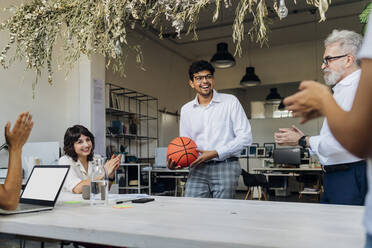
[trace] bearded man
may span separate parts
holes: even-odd
[[[304,148],[309,148],[311,153],[317,155],[322,165],[324,173],[324,191],[321,201],[322,203],[339,204],[363,205],[367,189],[366,168],[366,162],[346,151],[334,137],[330,130],[326,119],[325,119],[319,135],[309,137],[296,127],[279,129],[279,132],[274,134],[275,141],[280,145],[290,146],[294,146],[298,145]],[[362,42],[362,36],[353,31],[343,30],[334,30],[325,41],[325,51],[323,57],[322,70],[324,74],[324,79],[327,85],[332,86],[333,96],[338,105],[345,111],[350,111],[358,87],[361,71],[357,61],[356,56]]]

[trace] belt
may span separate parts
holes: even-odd
[[[224,160],[220,161],[216,160],[210,160],[202,163],[205,164],[215,164],[225,162],[233,162],[238,161],[238,158],[236,157],[231,157],[229,158],[228,158]]]
[[[322,169],[325,174],[331,173],[339,171],[345,171],[350,169],[350,167],[358,164],[364,161],[365,160],[360,160],[355,162],[342,164],[328,165],[326,166],[322,165]]]

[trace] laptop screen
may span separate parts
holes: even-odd
[[[64,181],[69,169],[69,166],[35,166],[28,180],[25,188],[21,196],[21,203],[23,199],[24,200],[30,199],[38,201],[45,201],[54,202],[56,199],[63,185]]]

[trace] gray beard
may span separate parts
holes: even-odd
[[[329,74],[328,75],[324,75],[324,79],[326,84],[330,86],[333,86],[339,82],[341,78],[344,73],[344,70],[340,71],[342,72],[338,72],[327,70],[323,71],[325,72],[329,72]]]

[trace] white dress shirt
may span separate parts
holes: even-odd
[[[205,107],[199,104],[197,96],[194,100],[187,103],[181,108],[180,127],[180,136],[188,137],[192,139],[200,150],[216,150],[218,154],[218,158],[214,159],[220,161],[232,157],[239,157],[244,147],[250,145],[252,142],[251,126],[241,105],[237,98],[232,95],[219,93],[215,90],[213,90],[213,97],[210,103]]]
[[[356,162],[361,160],[360,158],[356,157],[343,148],[338,141],[334,138],[328,125],[327,119],[325,119],[319,135],[310,137],[309,141],[310,145],[311,152],[316,154],[319,158],[322,165],[332,165],[339,164]],[[342,109],[346,111],[350,111],[353,103],[356,92],[358,86],[361,73],[361,70],[357,70],[346,77],[334,86],[333,89],[334,93],[333,96],[337,103]]]
[[[368,162],[367,176],[368,180],[368,188],[369,186],[368,192],[366,198],[366,207],[364,219],[364,224],[366,228],[367,233],[372,236],[372,162],[371,158]],[[372,12],[369,17],[369,23],[364,38],[363,43],[358,55],[358,59],[372,59]]]
[[[72,192],[73,188],[83,180],[85,180],[90,179],[91,175],[91,171],[93,164],[94,159],[99,158],[103,158],[99,155],[95,154],[93,160],[88,162],[88,172],[86,172],[84,167],[80,161],[78,160],[75,162],[70,156],[66,155],[62,156],[59,160],[58,164],[61,165],[71,165],[70,170],[67,177],[66,178],[63,189],[65,191]]]

